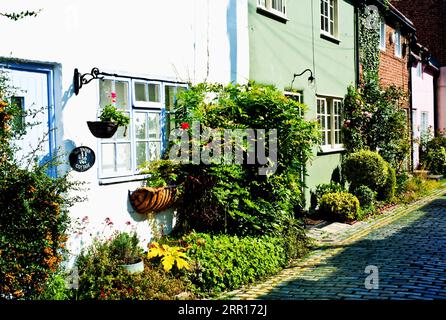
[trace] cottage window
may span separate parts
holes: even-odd
[[[303,96],[302,92],[293,92],[287,91],[283,93],[285,94],[284,95],[291,99],[300,103],[303,103]],[[302,116],[303,116],[303,112],[302,108],[300,109],[299,110],[299,115]]]
[[[99,100],[100,109],[109,104],[113,104],[130,116],[130,123],[127,129],[120,127],[117,132],[111,139],[99,139],[99,177],[102,179],[126,177],[130,180],[132,176],[137,175],[139,171],[138,167],[145,162],[159,159],[165,146],[167,145],[168,134],[174,125],[173,113],[176,96],[179,92],[186,89],[186,85],[166,83],[159,81],[139,80],[127,78],[115,78],[99,81]]]
[[[320,0],[321,12],[321,33],[333,37],[337,37],[338,29],[338,23],[337,4],[337,0]]]
[[[380,24],[380,42],[379,46],[381,50],[385,51],[386,49],[386,25],[384,19],[381,19]]]
[[[268,11],[272,13],[283,17],[286,16],[286,0],[258,0],[258,8]]]
[[[394,34],[395,36],[395,56],[400,57],[402,57],[402,47],[401,38],[401,34],[400,30],[395,30]]]
[[[428,131],[428,112],[421,112],[420,125],[420,133],[422,134],[426,134]]]
[[[318,121],[320,125],[320,130],[322,134],[322,147],[324,151],[328,151],[332,149],[338,149],[342,148],[342,137],[341,133],[342,119],[342,100],[334,98],[328,97],[321,97],[317,99],[317,115]]]

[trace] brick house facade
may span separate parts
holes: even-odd
[[[381,84],[385,87],[393,85],[401,88],[408,93],[409,91],[409,72],[408,68],[409,54],[409,36],[406,32],[401,34],[401,57],[395,54],[396,50],[396,42],[391,42],[392,35],[395,31],[395,27],[393,27],[393,23],[386,19],[385,49],[381,49],[380,59],[379,74]]]
[[[417,0],[416,2],[411,0],[393,0],[390,2],[412,21],[417,30],[417,38],[418,42],[427,47],[432,55],[439,65],[439,72],[435,79],[435,89],[436,93],[435,97],[436,101],[435,106],[436,111],[435,124],[435,129],[444,130],[446,127],[446,17],[446,1],[442,0]]]

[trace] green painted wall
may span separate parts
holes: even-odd
[[[316,119],[316,95],[323,95],[344,98],[348,85],[355,83],[355,62],[354,7],[351,1],[343,0],[338,0],[339,27],[338,32],[339,44],[320,37],[320,0],[287,0],[287,21],[283,22],[260,13],[257,9],[257,0],[248,0],[248,12],[250,52],[250,78],[260,83],[273,84],[278,88],[284,90],[290,87],[295,73],[299,73],[308,68],[312,69],[316,79],[313,86],[309,86],[308,81],[309,72],[294,80],[293,88],[303,91],[304,103],[308,105],[309,109],[305,114],[307,119]],[[329,182],[335,169],[340,163],[341,157],[340,153],[317,155],[308,167],[307,187],[306,198],[309,206],[309,192],[319,184]]]

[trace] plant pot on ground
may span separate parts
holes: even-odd
[[[113,105],[109,104],[103,108],[99,117],[100,121],[87,121],[87,124],[91,133],[98,138],[111,138],[116,132],[119,126],[125,126],[124,136],[126,135],[127,127],[130,121],[130,118],[123,111],[119,110]]]
[[[128,233],[122,232],[124,233],[120,233],[113,238],[110,244],[110,254],[113,259],[123,268],[132,273],[142,272],[144,269],[144,264],[142,258],[142,250],[139,246],[139,240],[136,232]]]

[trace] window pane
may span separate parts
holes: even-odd
[[[149,139],[159,139],[160,134],[159,125],[159,114],[157,113],[151,113],[147,116],[149,116],[149,121],[148,119],[149,125]]]
[[[137,142],[136,145],[136,155],[137,167],[138,167],[146,161],[147,161],[147,142]]]
[[[130,141],[130,128],[129,126],[125,127],[124,126],[120,126],[114,136],[114,140],[123,140]],[[127,112],[124,113],[128,116],[131,115]]]
[[[114,144],[102,144],[101,147],[101,164],[102,172],[105,174],[109,174],[114,172],[114,163],[115,155]]]
[[[128,90],[129,90],[127,82],[120,81],[116,81],[115,83],[116,97],[116,106],[117,108],[126,110],[129,109],[129,99]]]
[[[148,101],[148,97],[147,93],[146,84],[144,83],[136,82],[135,85],[135,97],[136,101]]]
[[[175,95],[175,87],[173,86],[165,86],[165,104],[166,110],[170,111],[173,108],[175,100],[174,101]]]
[[[99,81],[100,99],[100,107],[102,108],[106,106],[107,104],[111,104],[112,103],[112,99],[111,95],[112,91],[112,81],[110,80],[102,80],[104,81]]]
[[[123,172],[130,171],[131,169],[131,162],[130,143],[119,143],[121,144],[117,144],[117,171],[119,172]]]
[[[135,113],[135,134],[137,139],[146,139],[147,137],[146,132],[147,134],[146,117],[146,113]]]
[[[154,102],[160,102],[160,93],[159,95],[160,89],[160,85],[158,84],[148,84],[149,96],[149,101]]]
[[[149,160],[152,161],[156,160],[160,158],[160,142],[149,142]]]

